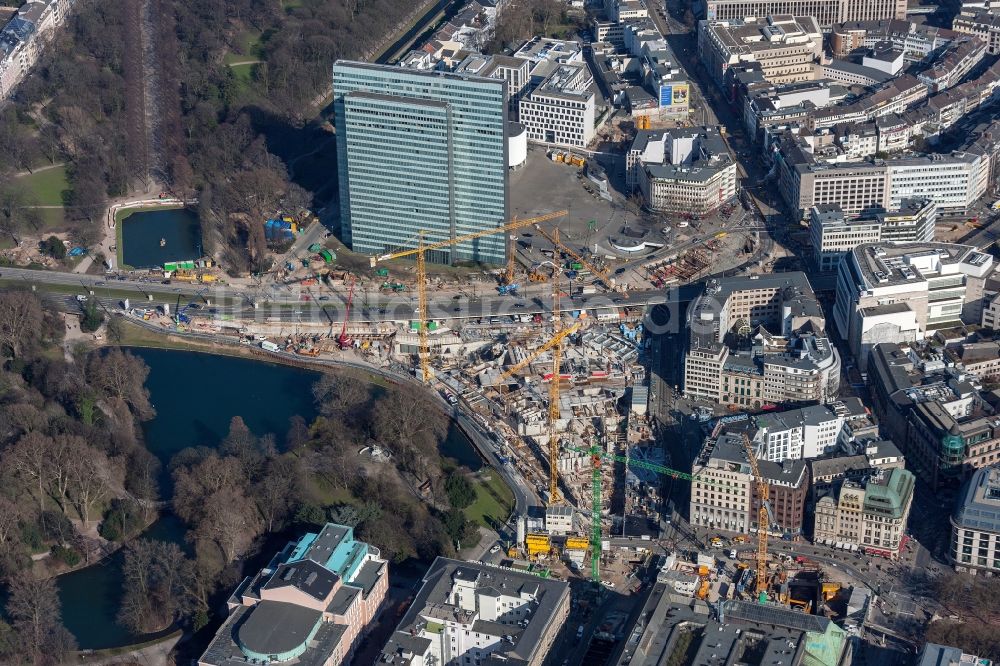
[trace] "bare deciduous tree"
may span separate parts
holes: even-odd
[[[20,358],[25,350],[37,336],[42,326],[43,314],[41,304],[37,297],[26,291],[14,290],[0,291],[0,352],[12,358]]]
[[[61,663],[65,655],[76,647],[72,637],[61,624],[61,608],[54,579],[37,579],[30,575],[21,575],[11,580],[9,590],[10,595],[6,605],[6,609],[16,633],[19,651],[38,665]]]

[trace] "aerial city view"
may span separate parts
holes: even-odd
[[[2,0],[0,17],[0,666],[340,666],[1000,666],[1000,2],[979,0]]]

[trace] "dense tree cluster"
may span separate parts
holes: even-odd
[[[583,15],[571,15],[568,10],[568,4],[562,0],[510,0],[499,18],[493,38],[485,47],[488,52],[497,53],[507,48],[516,47],[526,40],[538,35],[543,35],[558,38],[572,38],[576,31],[582,24]]]
[[[941,644],[959,646],[965,651],[996,661],[1000,659],[1000,637],[996,630],[1000,620],[1000,580],[987,578],[948,574],[941,577],[935,585],[936,598],[952,612],[960,617],[962,621],[940,620],[928,624],[925,637],[927,641]]]
[[[59,348],[63,327],[60,316],[44,309],[38,297],[27,291],[9,290],[0,292],[0,577],[9,588],[4,615],[11,624],[0,623],[0,663],[56,663],[74,644],[61,625],[58,598],[52,581],[35,578],[64,566],[77,566],[100,552],[99,544],[85,534],[100,519],[109,505],[128,505],[146,518],[128,525],[134,535],[156,514],[146,511],[157,498],[157,460],[139,443],[138,419],[153,415],[143,383],[148,372],[143,363],[130,354],[116,350],[67,361]],[[51,556],[36,566],[32,562],[32,555],[49,551]]]
[[[141,3],[124,0],[79,0],[63,34],[46,51],[34,74],[19,87],[17,99],[0,117],[0,176],[66,160],[70,185],[66,202],[77,240],[92,245],[108,199],[149,187],[151,172],[183,197],[199,196],[208,252],[217,251],[234,272],[260,270],[269,264],[260,220],[280,206],[293,209],[310,205],[314,195],[291,181],[288,162],[297,154],[310,151],[330,136],[311,121],[330,91],[330,67],[335,58],[363,58],[389,35],[412,5],[398,0],[309,0],[289,6],[262,0],[151,0],[153,21],[144,21]],[[27,194],[11,184],[0,192],[0,233],[15,234],[40,228],[41,218]],[[228,53],[244,56],[254,67],[249,79],[239,77],[223,58]],[[143,37],[153,44],[156,72],[150,72],[143,62]],[[261,36],[252,53],[245,53],[245,35]],[[329,184],[325,176],[311,182],[321,187]],[[155,130],[148,127],[147,118],[157,118]],[[153,100],[142,91],[156,90]]]

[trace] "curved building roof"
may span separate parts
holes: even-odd
[[[309,641],[320,623],[322,616],[321,611],[290,603],[268,600],[264,600],[251,609],[246,620],[236,629],[236,637],[242,651],[249,657],[276,655],[281,660],[288,660],[305,650]]]

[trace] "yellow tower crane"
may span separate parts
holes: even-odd
[[[571,326],[558,332],[551,338],[528,355],[523,359],[509,368],[500,375],[497,380],[497,385],[501,384],[508,379],[525,368],[545,352],[551,349],[562,342],[567,337],[578,331],[581,325],[578,321]]]
[[[562,341],[565,336],[559,336],[562,331],[560,300],[559,271],[556,271],[553,276],[552,308],[553,324],[557,341],[552,350],[552,376],[550,380],[548,413],[549,419],[549,439],[548,443],[549,463],[549,506],[562,502],[558,486],[558,466],[559,444],[556,432],[556,424],[560,417],[561,359],[562,347]],[[552,241],[558,244],[559,231],[557,227],[553,232]]]
[[[605,285],[610,288],[612,278],[606,271],[598,268],[586,260],[573,250],[559,240],[557,228],[552,234],[543,229],[536,226],[536,230],[543,236],[553,243],[556,247],[589,270],[594,275],[604,281]]]
[[[534,217],[513,220],[507,224],[489,229],[453,237],[446,240],[429,243],[424,243],[424,231],[419,231],[417,247],[397,252],[370,257],[370,266],[374,268],[380,262],[417,255],[418,331],[420,348],[418,354],[421,366],[422,379],[426,384],[430,379],[430,354],[427,330],[427,321],[426,266],[425,253],[430,250],[435,250],[478,238],[506,232],[547,221],[567,214],[566,209]]]
[[[756,591],[762,601],[767,590],[767,542],[770,523],[769,485],[760,472],[758,461],[749,438],[744,432],[743,437],[743,445],[749,461],[754,482],[756,486],[759,501],[758,514]]]

